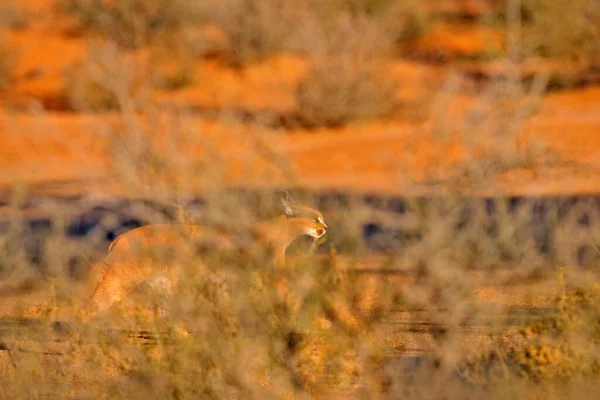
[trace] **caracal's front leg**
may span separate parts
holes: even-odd
[[[92,296],[84,306],[79,310],[79,316],[86,321],[98,314],[104,312],[114,304],[121,300],[136,286],[144,280],[143,274],[132,271],[131,265],[124,263],[118,263],[111,265],[105,265],[103,269],[101,277],[97,284]]]

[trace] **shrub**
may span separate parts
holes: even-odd
[[[15,59],[15,52],[6,42],[0,34],[0,89],[5,89],[9,87],[12,83],[13,79],[13,71]]]
[[[523,0],[523,7],[525,20],[524,31],[524,43],[526,52],[530,54],[538,54],[548,57],[568,57],[580,59],[595,59],[596,63],[600,54],[600,4],[594,0],[558,0],[554,1],[534,0]]]
[[[575,377],[597,377],[600,372],[600,364],[598,338],[600,333],[598,299],[600,294],[598,283],[584,287],[572,288],[556,298],[555,305],[552,313],[546,317],[539,318],[523,326],[516,340],[508,341],[499,339],[494,350],[469,357],[461,367],[463,373],[469,380],[481,382],[496,379],[515,377],[538,382],[562,382]]]
[[[114,1],[92,0],[61,0],[58,4],[59,11],[64,12],[73,17],[80,29],[99,33],[126,48],[136,48],[168,32],[176,31],[183,26],[194,22],[198,15],[193,1],[183,0],[120,0]]]
[[[145,66],[144,61],[134,55],[127,57],[119,51],[116,46],[107,45],[103,46],[90,48],[86,58],[79,64],[70,69],[65,75],[65,94],[70,106],[75,109],[102,110],[115,109],[126,106],[137,107],[137,103],[143,101],[145,85]]]
[[[276,52],[312,52],[313,46],[322,46],[314,40],[326,40],[326,34],[341,16],[349,16],[357,20],[367,19],[379,28],[391,42],[408,38],[418,34],[421,18],[415,1],[399,2],[388,0],[371,0],[367,1],[345,0],[324,1],[246,0],[237,0],[221,1],[214,0],[203,3],[203,19],[214,24],[226,35],[224,50],[234,65],[239,66],[262,59]]]
[[[178,0],[174,1],[156,0],[145,1],[135,0],[122,0],[111,2],[92,0],[77,1],[73,0],[64,0],[59,3],[59,9],[74,17],[80,29],[100,34],[103,39],[108,39],[123,49],[129,50],[144,47],[148,52],[153,65],[151,81],[158,87],[173,90],[186,86],[193,82],[195,56],[212,52],[216,45],[201,25],[200,6],[191,0]],[[111,108],[115,106],[114,102],[100,89],[98,97],[94,102],[101,108]],[[80,86],[83,92],[87,84],[83,82],[83,76],[74,77],[73,86]],[[93,92],[94,84],[88,81]]]
[[[419,35],[423,32],[425,21],[425,15],[419,1],[413,0],[402,1],[388,0],[337,0],[323,1],[313,0],[311,3],[312,8],[318,12],[326,20],[334,20],[338,15],[348,14],[358,18],[366,18],[372,21],[381,29],[387,33],[392,40],[397,41],[409,40]]]
[[[27,14],[24,9],[21,8],[14,4],[0,4],[0,28],[23,28],[27,23]]]
[[[153,67],[149,71],[152,76],[152,82],[155,87],[170,90],[176,90],[188,86],[194,82],[196,62],[193,55],[194,51],[189,48],[186,43],[182,43],[177,37],[168,37],[162,38],[162,43],[152,47],[150,50],[150,62]]]
[[[380,76],[381,61],[391,48],[391,40],[376,24],[365,18],[356,18],[349,15],[343,15],[329,27],[323,26],[313,40],[309,55],[311,64],[308,74],[299,86],[296,93],[297,111],[300,119],[309,126],[336,126],[344,124],[352,120],[377,117],[390,111],[395,103],[395,84]]]
[[[230,0],[226,1],[214,0],[205,3],[203,10],[204,18],[213,23],[224,33],[225,41],[223,49],[232,65],[239,66],[262,59],[277,52],[290,50],[292,46],[294,33],[303,22],[306,15],[306,7],[302,1],[294,0]]]

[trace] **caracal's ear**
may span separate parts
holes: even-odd
[[[292,197],[286,190],[279,190],[278,193],[281,197],[281,201],[284,209],[285,214],[289,216],[293,216],[295,215],[295,211],[294,210],[297,204],[297,203]]]

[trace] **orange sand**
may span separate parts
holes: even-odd
[[[358,191],[377,191],[399,194],[438,192],[453,186],[444,180],[454,173],[452,168],[465,164],[465,149],[456,136],[478,98],[468,91],[459,91],[449,97],[442,127],[449,129],[449,136],[440,136],[432,121],[430,110],[441,101],[440,90],[452,72],[453,65],[433,66],[417,62],[395,61],[385,70],[390,78],[402,82],[397,95],[404,107],[387,119],[352,123],[343,128],[310,131],[294,128],[287,131],[232,124],[206,111],[224,108],[243,110],[251,114],[268,111],[287,115],[294,110],[294,89],[306,71],[306,61],[294,56],[281,55],[239,71],[233,71],[214,61],[197,61],[195,83],[177,91],[160,91],[153,94],[152,101],[164,105],[189,105],[196,110],[182,119],[188,128],[212,132],[209,143],[225,156],[226,184],[246,184],[248,165],[241,161],[245,157],[265,166],[269,163],[253,147],[244,143],[248,137],[259,138],[272,152],[288,158],[297,183],[314,188],[334,188]],[[97,180],[108,190],[120,191],[121,178],[117,175],[110,153],[113,142],[99,131],[108,119],[118,125],[119,115],[85,114],[61,111],[66,103],[64,91],[64,75],[85,56],[85,39],[68,35],[50,11],[52,0],[28,1],[29,22],[24,29],[8,32],[8,41],[19,50],[14,86],[0,94],[0,104],[6,105],[0,112],[0,186],[22,182],[39,183],[55,181]],[[552,156],[553,162],[511,168],[496,172],[475,192],[481,194],[554,194],[599,192],[600,188],[600,97],[600,86],[586,87],[547,94],[521,133],[521,146],[541,142]],[[449,54],[473,54],[503,47],[503,38],[491,31],[476,31],[464,25],[436,27],[417,44],[416,48],[444,50]],[[202,157],[206,149],[201,145],[178,144],[170,149],[159,144],[161,155],[175,159]],[[267,181],[273,185],[286,184],[288,178],[276,174]],[[164,134],[169,129],[162,127],[152,131],[149,136]],[[90,187],[75,185],[71,189],[82,192]],[[39,104],[50,110],[40,112]]]

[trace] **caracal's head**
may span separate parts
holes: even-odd
[[[315,239],[318,239],[325,235],[328,229],[328,225],[324,221],[322,213],[310,207],[300,204],[296,201],[285,191],[281,191],[282,197],[282,201],[286,216],[289,218],[293,218],[304,227],[305,234]]]

